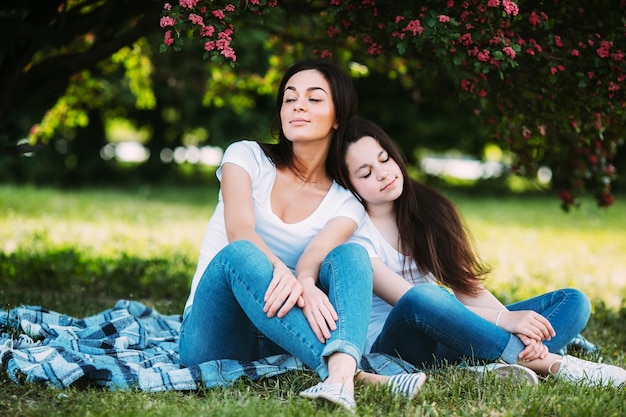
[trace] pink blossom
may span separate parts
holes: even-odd
[[[525,125],[522,129],[522,135],[524,139],[529,139],[531,137],[532,133]]]
[[[204,48],[205,50],[210,52],[211,51],[217,48],[216,47],[215,41],[207,41],[206,43],[205,41]]]
[[[225,7],[225,11],[230,12],[234,12],[235,10],[235,6],[232,4],[227,4]]]
[[[405,19],[404,16],[399,15],[397,16],[396,16],[394,20],[396,24],[404,20]]]
[[[221,52],[222,55],[228,59],[231,59],[234,63],[236,60],[236,55],[234,49],[227,47],[228,48],[224,48]]]
[[[449,23],[450,21],[450,17],[445,15],[439,15],[438,18],[439,22],[442,23]]]
[[[478,52],[477,57],[478,60],[482,62],[487,62],[489,59],[490,53],[489,51],[485,49],[485,50]]]
[[[224,12],[221,10],[213,10],[212,13],[213,16],[221,20],[223,20],[225,16]]]
[[[611,81],[609,85],[609,91],[615,91],[620,90],[620,85],[612,81]]]
[[[595,75],[595,73],[591,71],[590,70],[587,74],[587,75],[589,79],[593,79]]]
[[[339,6],[341,4],[341,0],[331,0],[330,4],[335,6]]]
[[[474,87],[472,83],[468,80],[467,79],[463,79],[461,82],[461,88],[466,91],[471,92],[473,91]]]
[[[195,7],[199,0],[179,0],[179,4],[184,8],[191,8]]]
[[[420,35],[422,34],[424,29],[421,25],[420,21],[416,19],[409,22],[405,28],[404,31],[409,31],[415,36],[419,34]]]
[[[215,27],[211,25],[207,26],[205,26],[201,28],[200,35],[203,37],[212,37],[215,31]]]
[[[490,7],[498,7],[500,4],[500,0],[489,0],[487,4]]]
[[[540,18],[535,11],[532,11],[529,17],[529,22],[532,26],[536,26],[536,25],[541,23],[541,19]]]
[[[613,59],[617,62],[623,61],[625,57],[625,53],[623,51],[619,50],[618,51],[610,55],[612,59]]]
[[[332,58],[332,54],[333,55],[331,51],[327,49],[323,49],[320,55],[320,57],[324,59],[331,58]]]
[[[580,56],[580,54],[578,50],[577,49],[573,49],[571,52],[571,55],[576,57]]]
[[[481,89],[478,93],[478,96],[481,97],[486,97],[487,95],[487,91],[485,89]]]
[[[519,13],[519,9],[517,4],[510,0],[502,0],[502,5],[506,13],[506,14],[515,16]]]
[[[463,45],[469,45],[473,43],[471,33],[466,33],[462,35],[461,34],[460,40]]]
[[[171,46],[174,42],[174,40],[172,36],[172,30],[168,30],[165,32],[164,39],[164,44],[168,46]]]
[[[448,0],[446,6],[447,8],[451,8],[454,7],[454,1],[452,0]]]
[[[176,20],[168,16],[167,16],[160,18],[160,27],[163,28],[168,27],[175,26],[176,22]]]
[[[554,39],[555,45],[558,47],[563,47],[564,45],[562,41],[560,36],[556,35],[555,34]]]
[[[551,75],[555,75],[558,71],[559,70],[555,67],[551,67],[550,70]]]
[[[601,47],[596,50],[597,55],[601,57],[601,58],[605,58],[609,57],[610,54],[608,49],[603,47]]]
[[[531,48],[528,48],[526,51],[527,54],[533,56],[535,55],[535,51]]]
[[[373,56],[377,56],[381,54],[382,54],[382,46],[375,43],[372,43],[368,48],[368,54]]]
[[[165,9],[163,10],[171,10],[171,6],[172,7],[170,3],[165,3],[163,8]]]
[[[511,47],[505,47],[504,49],[503,47],[503,52],[512,59],[514,59],[516,55],[516,54],[515,50]]]
[[[260,3],[260,1],[258,0],[249,0],[249,2],[253,5],[257,5],[257,7]]]
[[[188,17],[188,20],[197,25],[204,26],[203,18],[200,16],[196,14],[192,13],[190,13]]]

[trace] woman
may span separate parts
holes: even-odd
[[[346,122],[355,111],[356,97],[350,77],[326,60],[306,60],[290,67],[281,81],[276,104],[277,114],[278,144],[261,144],[250,141],[236,142],[227,148],[217,174],[221,182],[220,198],[207,229],[183,318],[180,341],[181,361],[187,365],[218,359],[252,360],[286,351],[297,357],[318,373],[323,382],[301,393],[305,397],[326,399],[354,411],[354,376],[363,352],[370,306],[352,302],[353,296],[362,299],[372,291],[372,271],[366,251],[360,245],[344,243],[365,217],[363,208],[350,192],[338,186],[328,174],[327,159],[331,145],[343,132]],[[413,396],[424,381],[424,374],[407,374],[388,377],[366,374],[360,377],[366,381],[386,383],[395,391]],[[275,343],[267,342],[259,333]]]
[[[453,362],[465,357],[490,362],[500,359],[507,363],[523,365],[542,375],[554,375],[568,380],[599,385],[620,385],[626,381],[626,371],[616,366],[594,363],[558,353],[586,326],[590,313],[590,303],[585,295],[574,289],[564,289],[507,306],[505,306],[480,284],[487,271],[474,252],[458,211],[450,200],[434,190],[409,178],[401,152],[390,138],[380,127],[365,119],[355,118],[349,122],[338,146],[339,152],[336,180],[360,198],[369,217],[353,238],[369,247],[374,275],[374,298],[366,351],[394,354],[416,365],[431,364],[436,361]],[[439,286],[432,285],[435,281],[450,288],[454,294]]]

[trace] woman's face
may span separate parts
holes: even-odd
[[[325,140],[330,140],[337,125],[334,104],[329,84],[321,73],[315,70],[303,70],[293,75],[286,83],[280,114],[282,128],[286,138],[294,143],[306,141]]]
[[[377,204],[387,204],[396,200],[402,194],[404,179],[400,167],[387,153],[376,139],[370,136],[365,136],[348,146],[346,157],[346,164],[349,175],[349,180],[357,194],[366,202],[368,209]]]

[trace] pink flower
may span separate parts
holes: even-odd
[[[473,43],[471,33],[466,33],[462,35],[461,34],[460,40],[463,45],[469,45]]]
[[[618,62],[622,61],[625,57],[625,53],[623,51],[619,50],[618,51],[610,55],[612,59],[613,59],[617,62]]]
[[[168,27],[175,26],[176,22],[176,20],[168,16],[165,16],[160,19],[160,27],[163,28]]]
[[[540,18],[535,11],[532,11],[529,17],[529,22],[532,26],[536,26],[536,25],[541,23],[541,19]]]
[[[174,40],[172,36],[172,30],[167,30],[164,36],[164,44],[168,46],[171,46],[174,42]]]
[[[580,56],[580,54],[578,50],[577,49],[573,49],[571,52],[571,55],[576,57]]]
[[[235,6],[232,4],[227,4],[225,7],[225,11],[230,12],[234,12],[235,10]]]
[[[404,20],[404,16],[403,16],[400,15],[396,16],[394,20],[396,24]]]
[[[452,0],[448,0],[446,6],[447,8],[451,8],[454,7],[454,1]]]
[[[555,67],[551,67],[550,70],[551,75],[555,75],[558,71],[559,70]]]
[[[323,49],[320,55],[320,57],[324,59],[331,58],[332,58],[332,52],[327,49]]]
[[[224,12],[221,10],[213,10],[212,13],[213,16],[221,20],[223,20],[225,16]]]
[[[204,47],[205,51],[209,51],[209,52],[217,48],[216,47],[215,41],[207,41],[206,43],[205,41]]]
[[[191,8],[195,7],[199,0],[179,0],[179,4],[184,8]]]
[[[478,52],[477,57],[478,60],[482,62],[487,62],[489,59],[490,53],[489,51],[485,49],[485,50]]]
[[[190,13],[188,17],[188,20],[197,25],[204,26],[203,18],[200,16],[196,14],[192,13]]]
[[[555,45],[558,47],[563,47],[564,45],[562,41],[560,36],[556,35],[555,34],[554,39]]]
[[[489,0],[487,4],[490,7],[498,7],[500,4],[500,0]]]
[[[409,22],[405,28],[404,31],[409,31],[415,36],[419,34],[420,35],[422,34],[424,29],[421,25],[420,21],[416,19]]]
[[[516,55],[516,53],[514,49],[510,47],[505,47],[504,49],[503,47],[503,52],[509,57],[512,59],[514,59]]]
[[[169,3],[165,3],[164,6],[164,10],[171,10],[171,4]]]
[[[201,28],[200,35],[203,37],[212,37],[215,31],[215,30],[214,26],[210,25],[209,26],[205,26]]]
[[[502,0],[502,5],[506,13],[506,14],[510,15],[515,16],[519,13],[519,9],[517,4],[510,0]]]
[[[438,18],[439,22],[442,23],[449,23],[450,21],[450,17],[445,15],[439,15]]]
[[[335,6],[339,6],[341,3],[341,1],[339,0],[331,0],[330,4]]]
[[[230,47],[223,49],[221,52],[222,55],[228,59],[231,59],[234,63],[236,60],[236,56],[235,51],[231,48]]]

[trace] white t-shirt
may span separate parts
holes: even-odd
[[[310,240],[332,219],[338,217],[349,217],[359,226],[365,219],[365,211],[361,203],[348,191],[334,182],[320,204],[310,216],[296,223],[285,223],[272,212],[270,197],[276,176],[276,167],[267,157],[257,142],[251,141],[241,141],[231,144],[225,151],[221,164],[216,173],[221,182],[222,168],[225,163],[233,163],[243,168],[250,175],[252,187],[252,196],[255,214],[255,230],[263,239],[273,253],[293,271],[297,262]],[[224,215],[224,205],[220,191],[217,205],[207,227],[201,247],[197,268],[192,281],[191,290],[185,308],[189,307],[193,302],[194,294],[205,269],[216,254],[229,243],[226,234]]]
[[[431,276],[424,276],[419,270],[415,262],[408,263],[404,266],[404,256],[388,243],[367,215],[365,221],[353,235],[349,241],[358,243],[365,247],[372,258],[377,257],[390,269],[401,276],[414,285],[434,281]],[[380,333],[392,308],[393,307],[376,295],[372,294],[372,305],[364,353],[370,353],[373,344]],[[404,267],[408,267],[410,273],[403,274]]]

